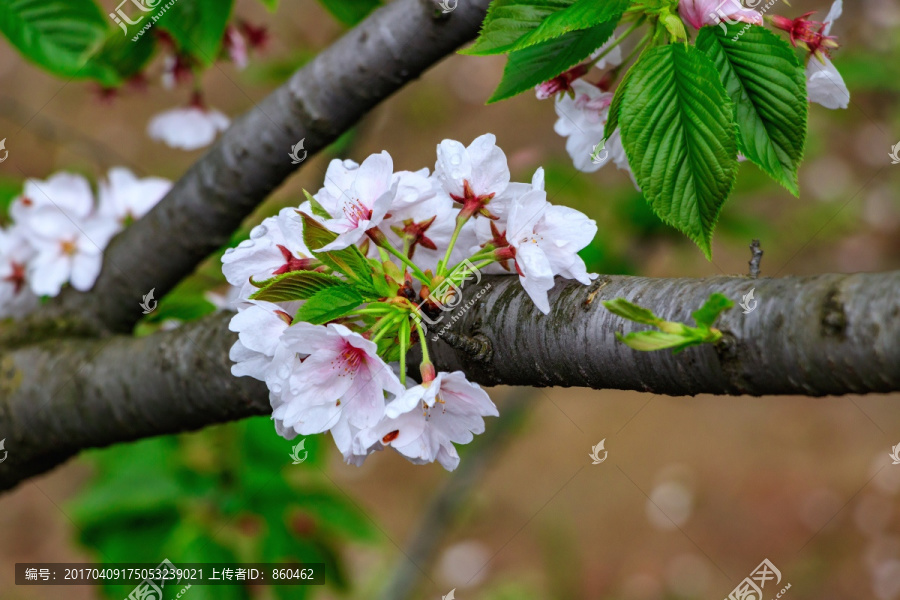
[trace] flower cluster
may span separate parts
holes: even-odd
[[[621,55],[621,43],[634,28],[619,37],[615,37],[596,50],[587,61],[535,87],[538,100],[556,96],[555,107],[558,118],[553,130],[566,139],[566,149],[576,169],[585,172],[594,172],[611,162],[634,178],[617,129],[607,133],[605,129],[613,96],[610,89],[627,62]],[[832,26],[842,11],[842,0],[836,0],[822,23],[809,20],[811,12],[795,19],[778,16],[772,17],[772,25],[789,33],[791,44],[807,51],[807,83],[809,100],[831,109],[846,108],[849,103],[849,92],[841,76],[830,60],[830,53],[839,46],[835,37],[831,35]],[[740,0],[680,0],[678,9],[681,19],[697,29],[707,26],[717,27],[740,22],[761,27],[765,22],[759,11],[743,6]],[[586,79],[595,68],[604,73],[596,83],[590,83]]]
[[[446,139],[438,146],[435,170],[394,171],[392,158],[384,151],[361,162],[333,160],[327,170],[323,188],[298,208],[287,208],[253,228],[249,238],[223,255],[223,274],[239,290],[238,310],[229,327],[239,335],[231,351],[232,373],[267,382],[276,430],[287,438],[330,431],[346,462],[360,465],[367,455],[390,446],[414,463],[438,462],[451,471],[460,461],[454,445],[467,443],[484,430],[484,417],[499,414],[488,395],[461,372],[437,372],[429,359],[423,316],[440,314],[473,269],[516,272],[524,289],[543,313],[550,312],[548,293],[557,275],[589,284],[592,278],[577,252],[590,243],[598,228],[581,212],[547,202],[542,169],[536,172],[530,184],[511,182],[506,157],[491,135],[480,136],[468,146]],[[421,348],[421,385],[407,379],[406,354],[414,343]]]
[[[111,238],[132,221],[143,216],[168,192],[171,182],[158,178],[139,179],[126,168],[112,168],[105,181],[100,181],[97,201],[87,180],[79,175],[64,172],[56,174],[44,181],[30,179],[25,182],[23,193],[11,202],[9,213],[12,223],[8,228],[0,228],[0,316],[18,316],[33,309],[39,296],[55,296],[67,282],[80,291],[87,291],[92,287],[100,271],[103,250]]]

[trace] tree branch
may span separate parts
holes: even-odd
[[[454,334],[479,340],[478,351],[469,355],[467,344],[457,344],[458,350],[441,341],[429,344],[432,357],[439,370],[464,370],[471,379],[487,385],[562,386],[626,389],[673,395],[713,394],[750,395],[800,394],[813,396],[899,391],[900,384],[900,272],[750,280],[741,276],[703,279],[659,279],[602,275],[591,287],[560,279],[550,295],[552,311],[545,317],[534,306],[514,276],[491,276],[463,290],[467,299],[486,291],[453,325]],[[231,377],[228,351],[236,336],[227,330],[228,313],[220,313],[175,330],[137,339],[121,336],[98,340],[62,340],[16,349],[0,350],[0,436],[7,438],[8,459],[0,465],[0,491],[65,461],[80,450],[157,435],[176,433],[271,411],[265,386],[256,380]],[[615,339],[614,334],[642,327],[610,314],[601,301],[623,297],[649,308],[663,319],[690,322],[690,315],[715,291],[736,299],[755,288],[758,308],[746,316],[738,307],[725,312],[716,326],[726,334],[718,345],[691,348],[677,355],[667,351],[637,353]]]
[[[118,236],[105,251],[104,267],[93,289],[88,294],[67,289],[38,316],[60,322],[65,331],[128,332],[141,315],[132,308],[153,287],[159,298],[193,270],[198,263],[222,246],[256,206],[298,168],[287,156],[291,147],[303,138],[310,156],[327,146],[383,100],[477,34],[489,0],[468,0],[443,17],[428,0],[396,0],[373,13],[296,73],[290,79],[232,125],[221,138],[177,183],[155,209]]]

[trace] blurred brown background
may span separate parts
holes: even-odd
[[[766,557],[780,569],[790,599],[900,598],[900,466],[891,465],[890,448],[900,442],[900,395],[832,398],[674,398],[614,391],[550,389],[538,391],[531,416],[489,469],[445,543],[420,597],[437,599],[454,587],[459,600],[723,598]],[[626,175],[610,165],[591,176],[575,172],[552,125],[556,118],[551,101],[538,102],[530,93],[492,106],[483,105],[499,78],[505,59],[452,56],[369,115],[360,126],[349,156],[357,160],[385,148],[401,170],[433,166],[435,145],[446,136],[467,142],[492,131],[509,157],[514,179],[527,182],[537,166],[547,167],[549,200],[577,207],[599,222],[593,261],[609,270],[653,276],[699,276],[746,273],[751,238],[763,241],[763,276],[900,269],[900,165],[892,165],[888,153],[900,140],[900,4],[894,0],[849,1],[835,30],[843,46],[833,58],[851,90],[851,108],[842,112],[811,105],[807,158],[801,170],[801,198],[794,198],[747,162],[742,165],[736,191],[723,209],[711,263],[688,240],[655,221]],[[0,179],[44,178],[61,169],[81,171],[95,180],[113,165],[126,165],[141,174],[177,178],[200,154],[169,149],[150,140],[144,132],[151,115],[188,101],[189,89],[162,90],[156,63],[146,91],[130,89],[106,103],[91,84],[58,80],[23,62],[4,40],[0,45],[0,135],[14,160],[0,165]],[[390,452],[371,457],[362,469],[343,465],[328,443],[330,477],[381,527],[383,540],[377,545],[345,548],[355,598],[372,598],[381,589],[427,501],[449,475],[438,466],[416,467]],[[98,597],[87,587],[16,588],[10,579],[15,561],[92,561],[74,542],[75,530],[63,506],[89,474],[89,467],[77,460],[0,498],[0,597],[26,600]],[[202,77],[208,103],[233,117],[249,110],[302,61],[340,35],[341,27],[312,0],[284,2],[276,15],[267,14],[255,0],[240,0],[236,14],[270,28],[271,43],[242,73],[221,61]],[[284,205],[298,203],[303,188],[318,190],[327,158],[315,157],[260,210],[255,221]],[[793,17],[814,9],[824,18],[828,3],[796,0],[790,8],[779,2],[771,12]],[[499,389],[492,394],[502,414],[525,390]],[[590,448],[605,438],[609,460],[591,466]],[[165,257],[166,248],[147,248],[148,260]]]

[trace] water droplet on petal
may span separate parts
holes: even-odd
[[[451,164],[455,165],[459,165],[461,162],[461,157],[455,154],[451,156],[450,160]]]
[[[264,225],[260,224],[251,231],[250,236],[253,239],[258,239],[268,234],[268,228]]]

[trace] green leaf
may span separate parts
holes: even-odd
[[[310,203],[311,208],[313,215],[319,217],[323,219],[331,219],[331,216],[322,206],[308,191],[304,189],[303,192],[306,198]]]
[[[797,171],[802,158],[806,139],[808,108],[805,72],[793,49],[786,41],[763,27],[741,24],[728,26],[728,33],[717,27],[702,27],[695,45],[715,63],[722,81],[733,103],[739,133],[738,138],[739,149],[747,158],[796,196],[799,192]]]
[[[139,73],[150,62],[156,48],[156,37],[152,35],[143,35],[133,42],[131,37],[123,37],[118,27],[112,34],[108,35],[103,44],[91,58],[91,62],[101,67],[96,77],[104,85],[111,87],[118,85],[123,81]]]
[[[371,12],[383,4],[378,0],[319,0],[322,5],[337,19],[345,25],[349,26],[353,26],[360,22]]]
[[[275,12],[278,8],[279,0],[260,0],[263,5],[271,12]]]
[[[604,301],[603,304],[610,312],[619,316],[639,323],[651,325],[656,325],[662,320],[650,310],[637,305],[623,298],[617,298],[610,301]]]
[[[610,21],[618,23],[622,15],[631,5],[632,0],[605,0],[601,2],[597,0],[578,0],[568,8],[550,14],[537,28],[516,42],[514,49],[518,50],[557,38],[571,32],[586,29]]]
[[[512,51],[518,40],[538,28],[546,18],[572,5],[575,0],[494,0],[489,7],[478,38],[472,46],[459,52],[468,55],[485,55],[505,53]]]
[[[219,56],[226,26],[231,16],[234,0],[176,0],[178,1],[159,16],[158,25],[170,33],[181,51],[188,54],[205,66],[211,65]],[[158,11],[154,16],[160,15]]]
[[[672,44],[648,50],[634,66],[622,99],[618,123],[626,153],[636,179],[651,207],[662,220],[685,233],[711,258],[711,239],[720,210],[733,187],[737,169],[737,149],[732,105],[720,81],[714,64],[696,48],[682,44]]]
[[[294,271],[279,275],[264,282],[260,282],[261,288],[250,296],[250,299],[274,302],[286,302],[298,300],[305,300],[323,290],[334,287],[351,287],[339,277],[313,271]]]
[[[303,321],[318,325],[346,316],[365,301],[364,297],[352,287],[345,285],[341,287],[332,287],[318,292],[308,299],[298,310],[295,317],[295,321]]]
[[[88,62],[89,56],[104,40],[111,23],[92,0],[3,0],[0,4],[0,32],[30,61],[59,76],[86,78],[99,75],[100,68]]]
[[[618,120],[622,99],[634,69],[630,68],[626,72],[615,92],[612,100],[608,114],[607,121],[604,127],[604,136],[607,140],[618,126]],[[638,58],[638,64],[643,56],[642,53]]]
[[[725,296],[719,293],[713,293],[701,308],[691,314],[698,327],[711,328],[719,316],[723,311],[732,308],[735,303]]]
[[[490,103],[505,99],[527,90],[560,74],[587,57],[606,42],[615,30],[616,21],[609,21],[588,29],[572,32],[558,38],[515,51],[510,54],[500,83],[487,103]]]
[[[378,295],[372,283],[373,270],[367,258],[362,254],[357,246],[353,245],[341,250],[322,252],[315,252],[335,240],[339,236],[302,211],[298,211],[304,221],[303,230],[304,242],[310,250],[314,251],[314,256],[333,269],[342,273],[362,287],[369,293]]]
[[[664,349],[671,349],[678,351],[703,342],[695,337],[696,336],[674,333],[669,333],[661,331],[643,331],[629,333],[626,337],[616,332],[617,339],[633,349],[640,351],[652,351]]]

